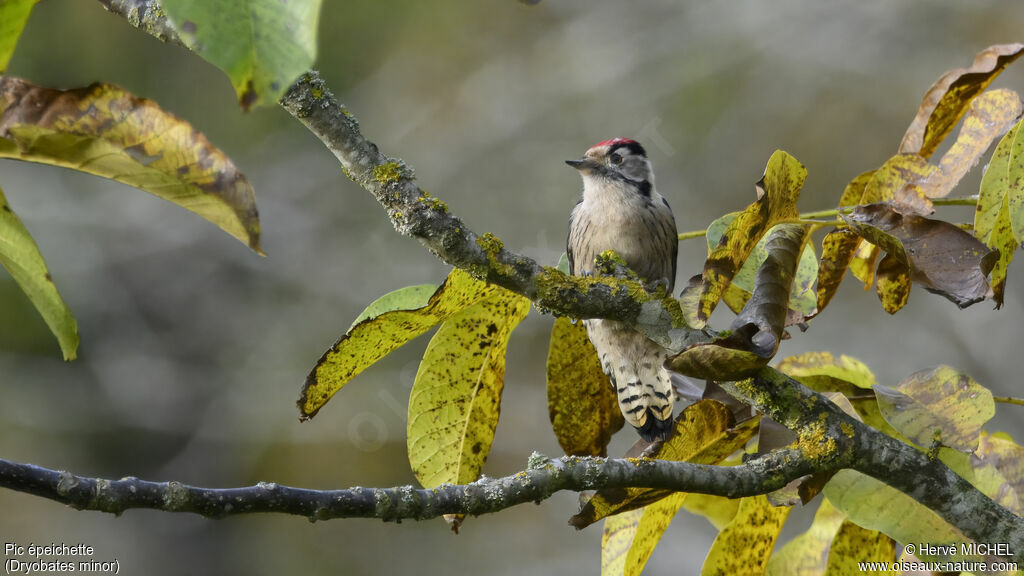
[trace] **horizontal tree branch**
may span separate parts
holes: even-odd
[[[445,485],[430,489],[417,489],[412,486],[388,488],[354,488],[338,490],[312,490],[267,483],[248,487],[219,489],[195,487],[175,482],[152,482],[129,477],[118,480],[91,478],[31,465],[0,459],[0,486],[61,502],[81,510],[92,510],[119,514],[133,507],[192,513],[214,518],[240,514],[273,512],[304,516],[314,521],[341,518],[377,518],[387,521],[432,519],[447,514],[479,515],[497,512],[518,504],[543,501],[560,490],[580,491],[607,488],[646,487],[705,493],[734,498],[768,493],[810,472],[809,461],[794,450],[782,450],[756,458],[741,465],[729,467],[645,459],[610,459],[590,457],[564,457],[552,460],[535,453],[525,471],[501,478],[484,478],[468,485]]]

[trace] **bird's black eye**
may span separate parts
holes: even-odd
[[[610,158],[610,160],[613,164],[618,165],[622,163],[623,159],[623,158],[620,154],[616,153],[612,153],[609,158]]]

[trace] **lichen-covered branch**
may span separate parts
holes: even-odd
[[[576,318],[610,318],[631,323],[668,348],[677,351],[690,344],[708,339],[706,332],[685,328],[677,301],[669,295],[650,294],[638,281],[621,278],[578,278],[569,276],[552,267],[542,266],[532,259],[506,249],[502,242],[490,234],[478,235],[440,200],[431,196],[417,185],[412,169],[401,160],[387,156],[361,134],[357,120],[334,97],[316,72],[309,72],[298,79],[283,96],[281,105],[314,133],[339,160],[346,175],[374,196],[384,207],[397,231],[417,239],[431,252],[447,263],[467,271],[476,277],[498,285],[529,298],[541,309]]]
[[[853,418],[822,395],[772,368],[766,368],[753,378],[741,382],[721,384],[728,392],[759,407],[770,417],[798,433],[798,448],[815,470],[851,468],[883,482],[903,492],[933,511],[969,538],[979,542],[1006,542],[1014,552],[1016,561],[1024,563],[1024,520],[991,499],[938,460]]]
[[[710,339],[706,331],[687,328],[677,301],[669,295],[651,294],[638,281],[622,278],[578,278],[569,276],[553,267],[542,266],[533,259],[506,249],[499,239],[490,234],[478,235],[449,210],[445,203],[417,186],[412,169],[401,160],[387,156],[361,134],[358,122],[336,99],[315,70],[299,77],[282,98],[280,104],[315,134],[339,160],[346,175],[372,194],[385,208],[397,231],[417,239],[430,251],[446,263],[467,271],[478,278],[503,287],[528,298],[541,310],[575,318],[609,318],[632,324],[675,354],[689,345]],[[99,0],[108,10],[125,18],[132,25],[163,40],[185,46],[156,0]]]
[[[167,15],[157,0],[98,0],[108,11],[124,18],[132,25],[156,37],[162,41],[171,43],[188,48],[180,38],[173,26],[167,19]]]
[[[580,491],[603,488],[634,487],[662,488],[737,497],[768,493],[811,471],[807,460],[791,449],[762,456],[739,466],[725,467],[662,460],[565,457],[551,460],[534,453],[526,470],[503,478],[485,478],[467,485],[447,485],[430,489],[417,489],[412,486],[389,488],[354,488],[338,490],[313,490],[263,483],[248,487],[217,489],[190,486],[175,482],[150,482],[131,477],[114,480],[91,478],[0,459],[0,486],[61,502],[82,510],[95,510],[118,514],[134,508],[193,513],[215,518],[239,514],[273,512],[305,516],[314,521],[341,518],[377,518],[387,521],[434,518],[446,514],[478,515],[497,512],[522,503],[543,501],[560,490]]]

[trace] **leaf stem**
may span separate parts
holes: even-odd
[[[1017,405],[1024,406],[1024,398],[1006,397],[993,397],[993,401],[1004,403]]]
[[[978,195],[954,198],[937,198],[931,199],[933,205],[938,206],[972,206],[977,204],[978,200]],[[798,222],[822,218],[838,217],[840,210],[849,210],[854,207],[843,207],[835,209],[828,209],[804,213],[800,214]],[[678,234],[679,241],[706,236],[707,229],[702,230],[694,230]],[[822,224],[822,222],[818,221],[816,222],[805,222],[803,223]]]

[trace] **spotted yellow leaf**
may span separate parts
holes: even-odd
[[[765,495],[742,498],[735,518],[717,536],[706,558],[701,571],[702,576],[732,576],[738,574],[764,574],[777,538],[790,511],[791,507],[773,507]]]
[[[587,336],[586,328],[580,323],[574,324],[567,318],[561,317],[556,319],[552,330],[546,367],[549,416],[555,435],[566,454],[586,456],[607,456],[606,448],[611,436],[623,426],[624,420],[614,391],[607,377],[602,370],[598,356]]]
[[[495,293],[498,289],[476,280],[461,270],[453,269],[442,286],[433,291],[427,286],[416,286],[401,289],[383,296],[365,309],[349,329],[320,359],[307,378],[298,403],[302,420],[315,416],[318,410],[339,390],[361,372],[390,353],[456,313]]]
[[[489,453],[500,411],[500,403],[504,380],[506,348],[510,334],[530,310],[530,300],[495,286],[489,295],[447,319],[431,340],[423,356],[411,391],[408,409],[407,440],[408,455],[413,472],[424,487],[434,487],[445,483],[462,484],[476,480]]]
[[[846,514],[835,508],[829,500],[823,498],[811,525],[807,530],[784,545],[772,555],[767,566],[767,576],[824,576],[829,555],[829,547],[846,518]]]

